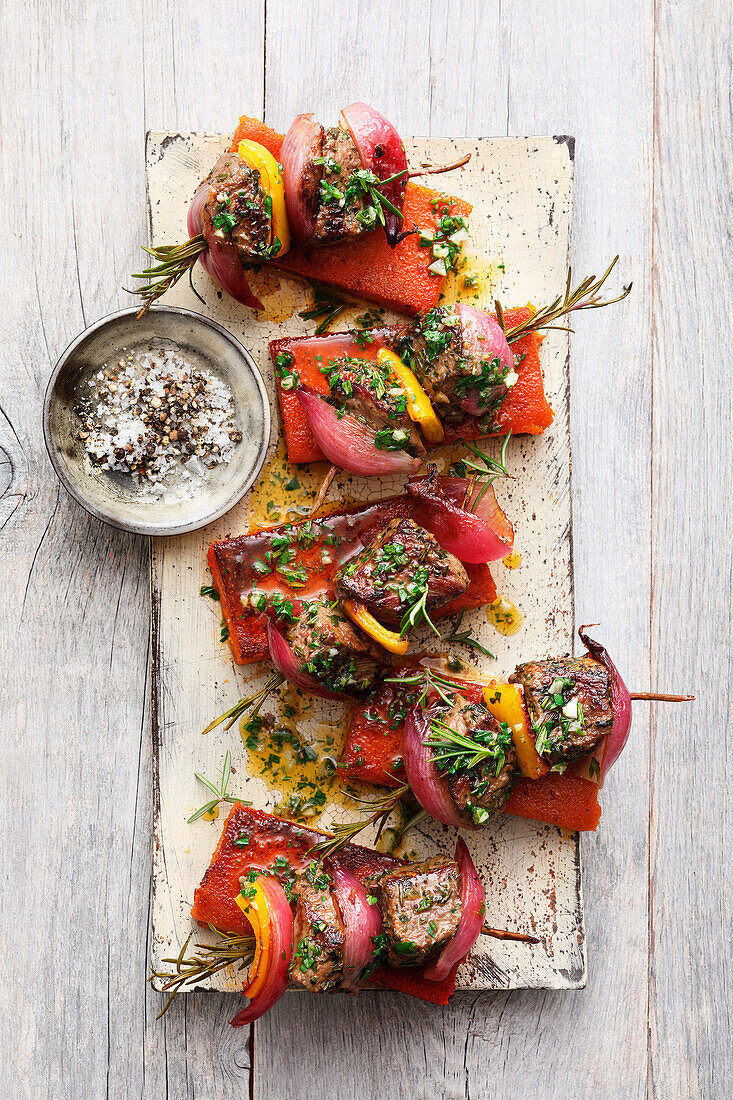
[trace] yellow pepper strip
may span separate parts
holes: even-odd
[[[381,646],[390,652],[402,656],[408,651],[409,641],[398,634],[386,628],[373,617],[362,604],[349,600],[344,600],[342,605],[347,615]]]
[[[394,352],[386,348],[381,348],[377,353],[377,360],[380,365],[389,369],[397,379],[407,398],[407,411],[412,420],[418,423],[425,438],[432,443],[442,442],[444,438],[444,429],[432,406],[428,396],[420,385],[415,375]]]
[[[528,778],[537,779],[549,771],[549,765],[537,753],[534,741],[530,733],[528,720],[524,704],[523,692],[521,686],[509,683],[502,683],[492,680],[483,690],[484,701],[487,708],[498,721],[506,723],[511,731],[519,766],[522,774]]]
[[[245,883],[245,889],[253,895],[246,898],[240,893],[234,899],[252,927],[255,938],[255,955],[247,976],[246,983],[242,991],[244,995],[251,999],[259,992],[264,983],[269,968],[271,935],[270,934],[270,916],[265,894],[258,880],[253,883]]]
[[[281,167],[271,153],[263,146],[253,141],[244,140],[239,143],[238,154],[241,160],[259,172],[262,188],[270,195],[272,202],[272,224],[273,240],[275,236],[281,243],[277,255],[281,256],[289,250],[291,238],[286,209],[283,177]]]

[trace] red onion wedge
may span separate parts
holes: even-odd
[[[381,180],[392,180],[379,190],[397,210],[402,211],[407,180],[408,163],[402,141],[394,126],[382,114],[363,102],[355,102],[341,111],[342,124],[348,129],[360,155],[363,167],[370,170]],[[389,245],[394,248],[403,229],[402,218],[392,210],[385,208],[385,231]],[[400,173],[405,173],[395,180],[390,178]]]
[[[314,695],[324,698],[340,700],[347,699],[345,695],[326,689],[310,674],[301,670],[299,663],[289,644],[272,619],[267,620],[267,642],[271,660],[277,669],[285,678],[296,686]]]
[[[391,473],[414,474],[421,467],[421,460],[401,450],[395,451],[379,450],[375,444],[375,431],[349,413],[338,414],[337,410],[309,387],[302,386],[295,392],[307,416],[318,446],[331,463],[348,472],[364,476],[382,475]]]
[[[467,479],[460,478],[444,478],[437,475],[437,467],[431,466],[427,475],[408,482],[406,488],[415,501],[415,520],[433,534],[442,547],[466,563],[485,563],[501,559],[512,550],[514,539],[513,526],[499,506],[492,485],[482,486],[480,481],[464,508],[462,502],[468,487]],[[475,511],[470,509],[475,501]]]
[[[464,355],[469,356],[477,362],[499,360],[500,366],[508,377],[513,368],[513,356],[504,332],[498,322],[484,310],[463,304],[458,304],[454,308],[460,319]],[[461,402],[461,409],[473,416],[481,416],[493,400],[505,394],[509,388],[505,382],[500,382],[488,393],[484,393],[480,401],[477,389],[470,389]]]
[[[472,822],[460,814],[451,797],[447,781],[440,774],[433,760],[433,749],[425,743],[430,734],[429,713],[416,706],[407,712],[402,746],[404,767],[409,785],[421,806],[432,817],[445,825],[472,827]]]
[[[424,976],[428,981],[440,981],[445,979],[455,965],[466,957],[480,936],[483,924],[484,914],[485,892],[467,847],[463,839],[459,838],[456,846],[455,857],[460,869],[460,888],[462,904],[462,914],[456,934],[444,947],[434,962],[425,967]]]
[[[590,656],[608,670],[610,681],[611,707],[613,718],[611,729],[604,738],[601,746],[581,763],[587,765],[595,758],[600,769],[597,779],[599,788],[603,786],[606,775],[623,750],[629,737],[632,718],[632,710],[630,694],[616,667],[605,648],[588,637],[584,627],[580,627],[578,633]],[[589,771],[588,778],[593,777]]]
[[[258,982],[258,991],[246,1007],[236,1014],[230,1022],[233,1027],[241,1027],[258,1019],[278,1001],[285,991],[289,982],[289,970],[293,948],[293,914],[283,889],[277,880],[268,875],[262,875],[259,880],[266,898],[269,920],[270,939],[268,953],[268,969],[262,982]]]
[[[300,114],[294,120],[284,138],[280,155],[283,171],[286,207],[291,234],[301,247],[308,248],[312,240],[317,203],[318,184],[311,180],[313,173],[307,173],[308,165],[321,153],[322,128],[313,118],[313,114]]]
[[[204,217],[204,207],[211,197],[211,185],[206,181],[197,189],[188,211],[187,225],[190,238],[203,234],[208,247],[199,257],[201,265],[214,282],[226,293],[237,301],[253,309],[264,310],[264,304],[253,294],[247,279],[235,244],[228,236],[219,236],[211,230],[209,219]]]
[[[382,933],[382,918],[378,905],[369,905],[365,888],[351,872],[338,864],[334,864],[331,875],[335,897],[344,923],[345,933],[342,990],[355,993],[358,989],[362,971],[373,961],[374,945],[371,939]]]

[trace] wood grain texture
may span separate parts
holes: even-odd
[[[656,121],[653,290],[652,603],[652,674],[660,684],[692,683],[700,700],[672,722],[660,706],[654,708],[650,752],[652,768],[651,798],[649,950],[650,1032],[649,1088],[656,1096],[727,1097],[733,1093],[733,1065],[717,1048],[717,1039],[731,1030],[731,903],[730,836],[733,819],[726,783],[733,761],[730,727],[732,713],[730,628],[733,526],[731,509],[733,462],[729,431],[733,422],[733,392],[727,370],[733,351],[733,250],[730,231],[733,208],[733,157],[731,147],[731,57],[733,38],[729,5],[696,3],[657,6],[655,111]],[[683,134],[685,138],[684,158],[666,155]],[[694,51],[682,46],[694,39]]]
[[[579,621],[600,619],[634,685],[708,691],[693,713],[656,708],[652,744],[643,711],[637,713],[633,740],[604,796],[604,832],[583,846],[590,982],[584,992],[552,994],[529,991],[468,997],[437,1013],[402,998],[361,997],[345,1006],[312,999],[298,1016],[285,1001],[259,1030],[253,1095],[435,1097],[724,1097],[732,1092],[729,1029],[731,904],[724,880],[731,809],[724,793],[729,647],[719,642],[730,602],[730,389],[725,349],[730,330],[730,11],[726,0],[543,0],[497,0],[325,3],[131,0],[123,3],[6,0],[0,15],[0,192],[8,219],[0,281],[0,448],[1,680],[5,718],[0,785],[3,860],[0,1096],[62,1100],[80,1097],[209,1098],[248,1094],[247,1038],[226,1027],[231,998],[212,993],[185,1000],[155,1025],[160,996],[145,991],[150,859],[150,767],[144,685],[148,626],[146,545],[88,520],[57,486],[41,445],[40,402],[52,362],[84,323],[126,303],[119,286],[137,266],[144,233],[143,133],[150,128],[228,130],[243,110],[279,125],[308,105],[325,114],[356,97],[374,101],[406,132],[438,134],[572,133],[577,137],[574,263],[584,273],[620,250],[636,288],[623,313],[587,315],[573,340],[574,532]],[[19,844],[17,823],[33,822],[28,841]],[[648,908],[648,860],[655,888]]]

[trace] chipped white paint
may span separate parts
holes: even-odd
[[[206,796],[193,771],[217,779],[228,746],[236,769],[230,788],[262,808],[272,809],[276,798],[259,777],[247,774],[247,756],[236,729],[200,736],[210,719],[259,686],[271,668],[267,663],[238,669],[220,643],[218,607],[197,594],[206,576],[205,549],[215,536],[246,531],[252,503],[246,498],[228,516],[202,533],[153,543],[155,780],[154,961],[177,950],[191,931],[190,902],[219,836],[221,821],[188,825],[185,820]],[[573,167],[569,143],[558,138],[406,141],[409,162],[448,162],[471,151],[470,165],[440,183],[473,203],[471,251],[499,265],[495,287],[486,287],[484,304],[490,305],[495,292],[506,306],[549,301],[564,285],[568,261]],[[465,618],[498,659],[481,663],[492,674],[510,673],[517,661],[572,649],[573,599],[570,547],[570,451],[567,334],[550,333],[541,351],[545,385],[557,418],[544,437],[516,439],[509,446],[509,468],[516,478],[498,490],[516,527],[522,566],[510,572],[499,562],[493,568],[499,591],[522,610],[525,625],[510,639],[496,633],[481,608]],[[577,837],[563,837],[558,829],[505,815],[490,827],[467,838],[487,890],[487,920],[493,925],[535,932],[543,942],[537,947],[483,938],[459,973],[458,986],[469,990],[525,987],[579,988],[585,980],[579,849]],[[183,237],[187,205],[195,188],[226,144],[221,135],[152,133],[147,144],[148,193],[153,243],[171,243]],[[267,345],[272,338],[307,331],[296,312],[310,302],[306,290],[283,278],[265,297],[269,318],[256,321],[250,311],[221,296],[206,275],[197,269],[193,285],[206,302],[203,311],[229,327],[252,352],[272,395],[274,387]],[[376,483],[352,478],[340,481],[339,488],[360,501],[400,491],[399,481]],[[454,830],[435,826],[419,830],[414,846],[421,852],[453,849]],[[311,720],[340,725],[343,707],[317,700]],[[203,308],[184,280],[166,299],[196,309]],[[235,981],[222,979],[217,988],[238,988]],[[274,449],[278,417],[273,398]],[[328,826],[328,810],[318,824]]]

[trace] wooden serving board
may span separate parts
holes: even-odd
[[[187,824],[187,818],[208,796],[193,771],[219,779],[227,747],[235,770],[229,790],[271,811],[279,797],[248,764],[248,754],[236,728],[200,734],[211,719],[257,688],[271,669],[266,663],[242,669],[233,664],[227,645],[220,643],[219,606],[198,594],[207,580],[206,549],[214,537],[246,531],[254,507],[260,519],[264,495],[256,489],[225,517],[203,532],[152,542],[154,801],[154,966],[178,950],[193,928],[188,908],[215,846],[223,818]],[[547,302],[564,288],[569,255],[573,169],[571,140],[546,137],[531,139],[406,140],[409,163],[449,163],[470,151],[472,159],[464,169],[439,179],[438,185],[473,202],[470,252],[484,256],[481,304],[490,305],[496,295],[506,305]],[[565,332],[551,332],[541,348],[545,385],[557,418],[543,437],[511,440],[508,465],[515,479],[498,487],[498,496],[515,525],[522,566],[510,571],[501,562],[492,567],[499,592],[521,609],[523,628],[511,638],[497,634],[482,608],[463,619],[497,659],[477,658],[482,670],[492,675],[510,674],[517,662],[573,650],[574,621],[571,534],[569,387],[569,338]],[[537,947],[482,938],[457,976],[459,989],[578,988],[586,983],[579,838],[552,827],[505,815],[467,839],[487,892],[487,922],[532,933],[542,938]],[[267,345],[271,338],[313,330],[296,315],[311,303],[311,291],[288,280],[263,276],[257,284],[268,310],[263,320],[222,295],[198,267],[192,279],[203,305],[184,279],[165,300],[200,311],[227,326],[250,350],[272,395],[273,452],[278,444],[278,413]],[[148,135],[146,157],[151,239],[157,245],[180,241],[185,234],[186,212],[193,191],[230,140],[222,135],[154,132]],[[400,482],[343,478],[332,487],[329,499],[375,500],[400,491]],[[343,706],[318,700],[297,727],[302,738],[329,724],[337,737],[343,727]],[[410,832],[410,842],[419,855],[453,850],[456,831],[434,824]],[[324,471],[298,472],[299,490],[290,493],[289,507],[307,504]],[[327,828],[330,820],[359,815],[357,804],[327,808],[315,827]],[[207,988],[240,989],[235,977],[222,975]],[[345,329],[359,308],[344,316],[336,327]],[[429,638],[418,635],[413,651]]]

